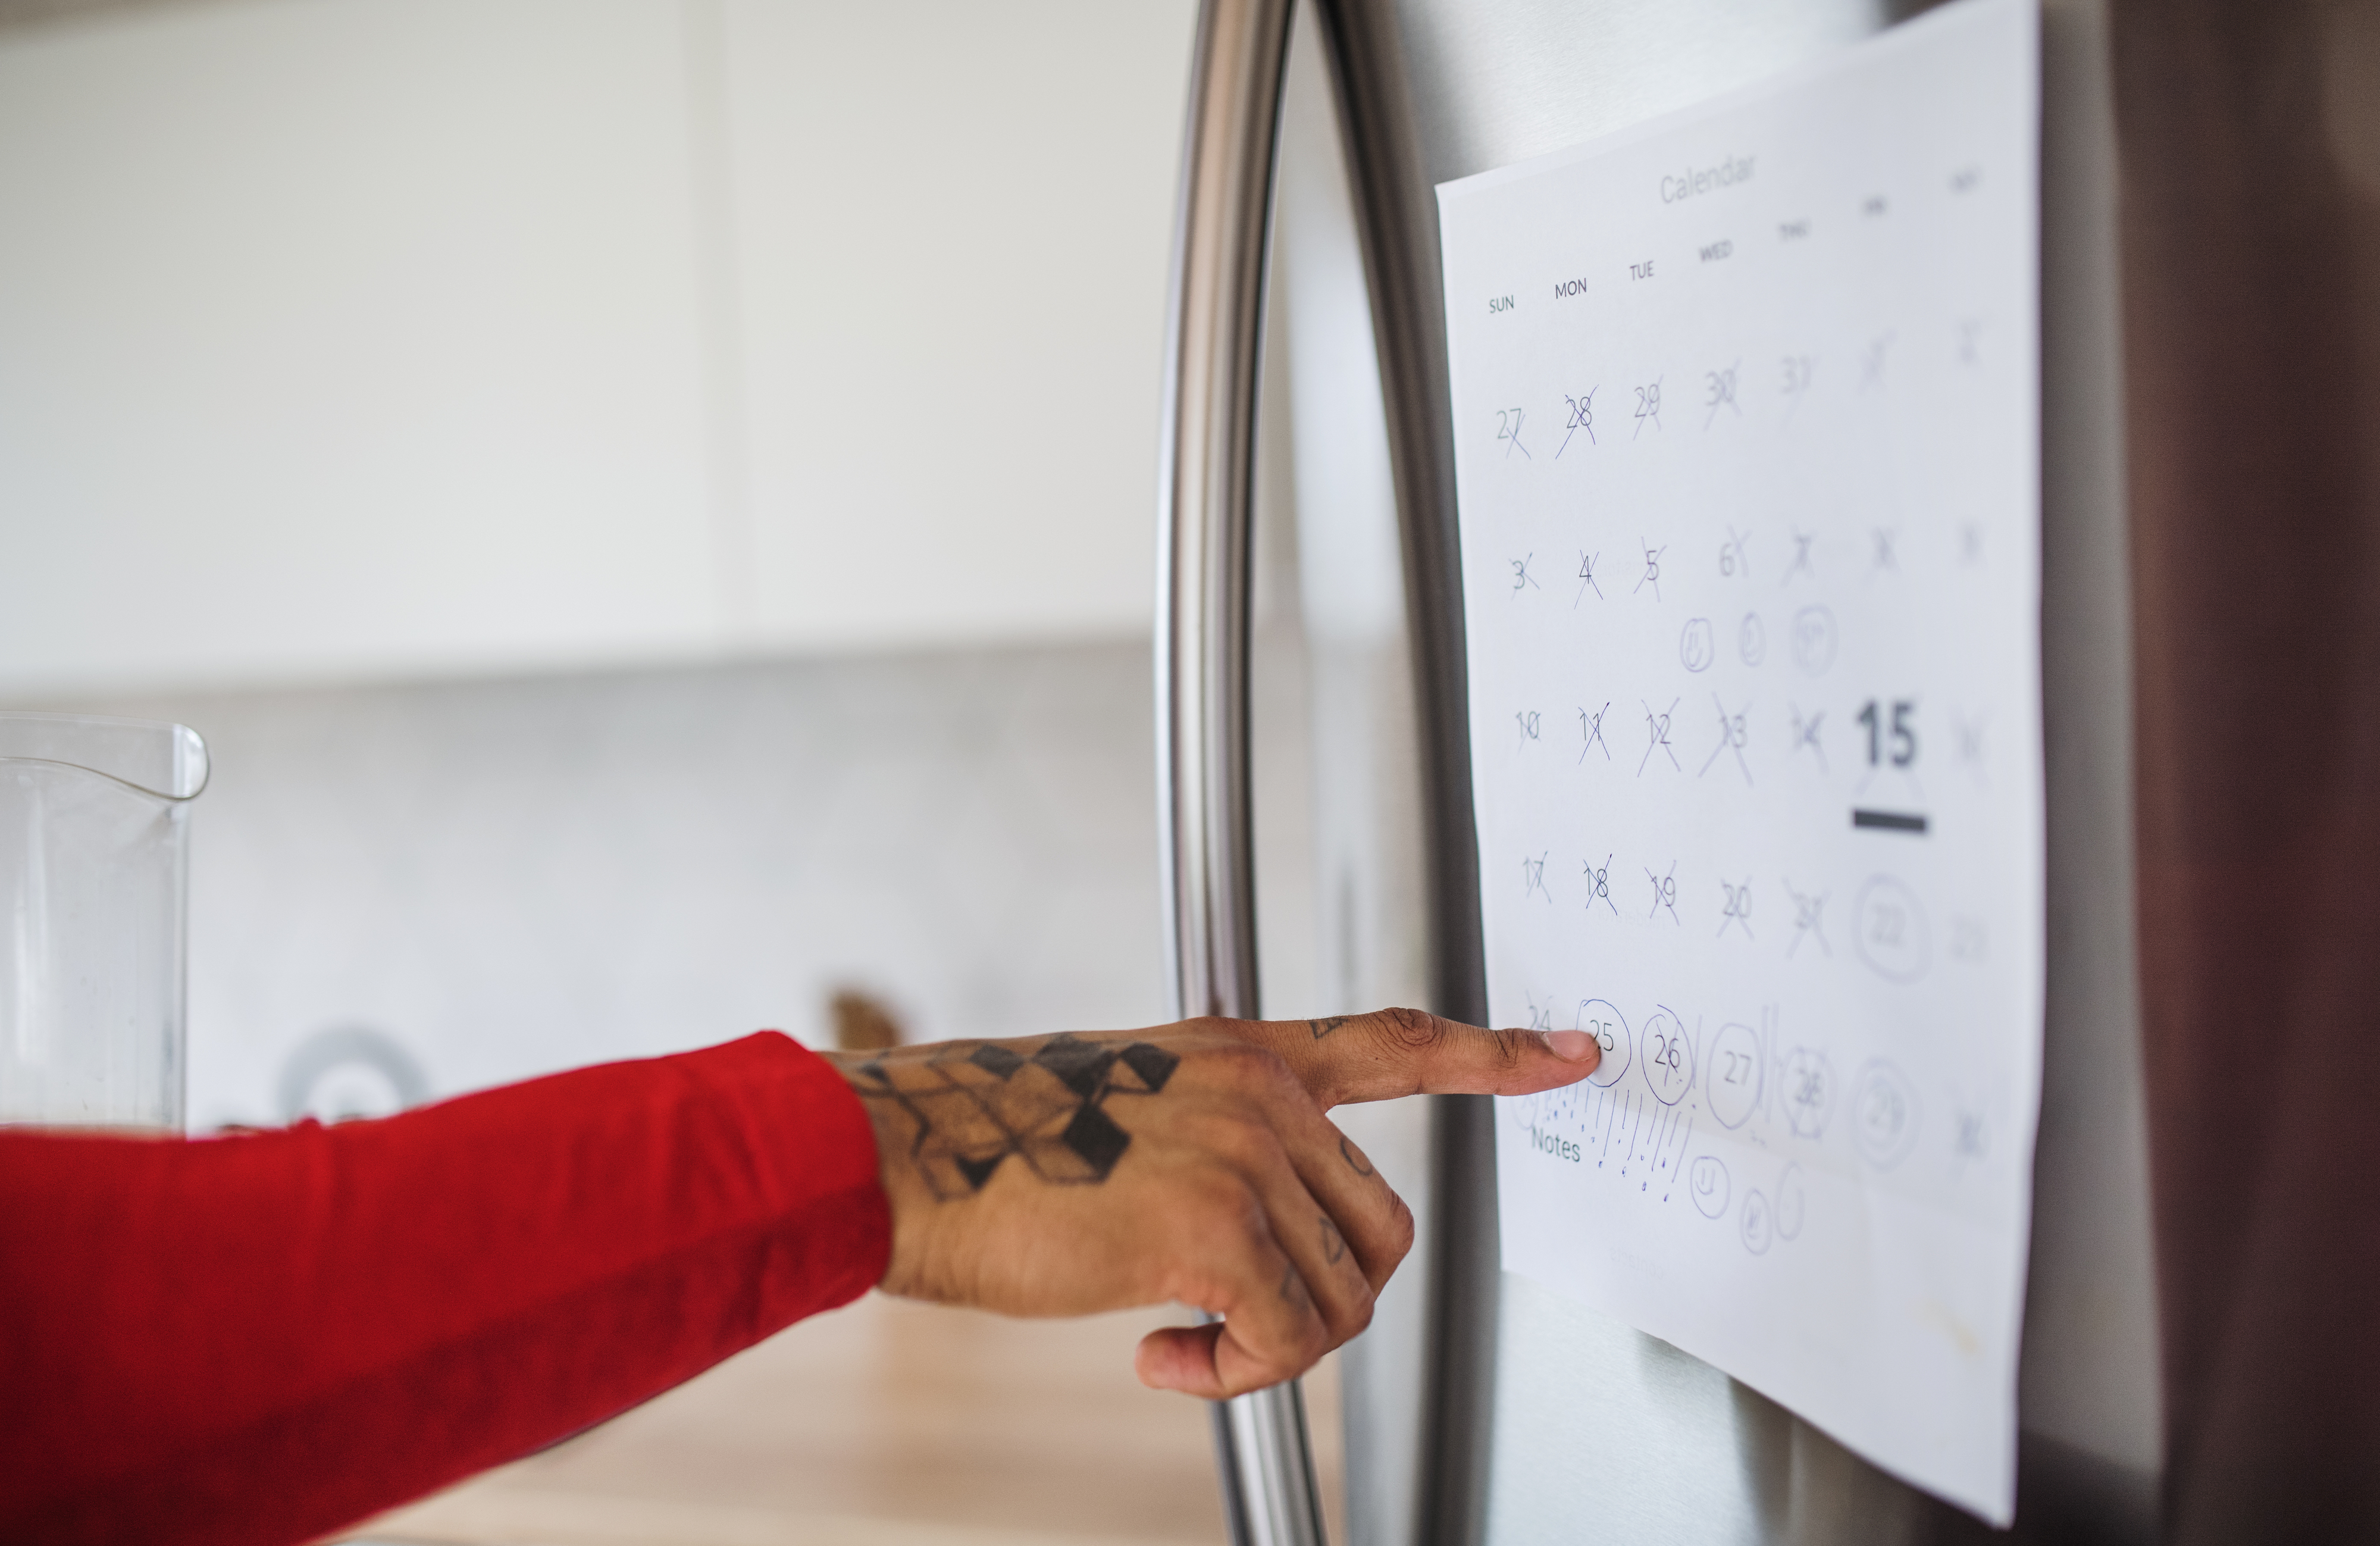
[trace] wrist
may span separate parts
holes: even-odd
[[[900,1056],[898,1050],[870,1051],[829,1051],[820,1054],[848,1084],[867,1112],[877,1151],[877,1177],[891,1217],[892,1240],[883,1274],[876,1286],[892,1295],[915,1295],[917,1291],[912,1264],[920,1258],[927,1221],[935,1201],[915,1162],[922,1125],[913,1107],[900,1097],[884,1065],[887,1058]]]

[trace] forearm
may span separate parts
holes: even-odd
[[[185,1144],[0,1134],[0,1300],[12,1333],[0,1347],[0,1386],[11,1394],[0,1468],[0,1540],[299,1540],[551,1442],[631,1406],[804,1315],[855,1296],[880,1277],[890,1237],[871,1135],[857,1103],[822,1064],[782,1038],[753,1038],[676,1058],[594,1068],[465,1098],[388,1120]]]

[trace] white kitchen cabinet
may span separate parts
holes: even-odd
[[[728,30],[736,219],[748,367],[754,623],[770,640],[890,641],[1147,630],[1153,591],[1153,517],[1164,289],[1185,78],[1196,6],[1189,1],[916,0],[851,6],[732,0]]]
[[[238,0],[152,6],[0,32],[0,695],[52,697],[115,687],[506,672],[740,653],[1109,633],[1147,624],[1162,280],[1190,4],[855,6],[731,0]]]

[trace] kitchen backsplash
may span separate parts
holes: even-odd
[[[822,1044],[831,994],[853,987],[883,1002],[915,1039],[1148,1023],[1162,1016],[1148,650],[1138,642],[863,658],[832,658],[514,679],[75,700],[54,708],[185,722],[208,740],[214,779],[194,810],[189,943],[191,1129],[387,1109],[565,1066],[698,1046],[769,1026]]]

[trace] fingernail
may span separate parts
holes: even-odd
[[[1546,1033],[1546,1041],[1549,1049],[1559,1056],[1569,1061],[1583,1061],[1597,1054],[1599,1050],[1596,1038],[1589,1033],[1576,1029],[1560,1029]]]

